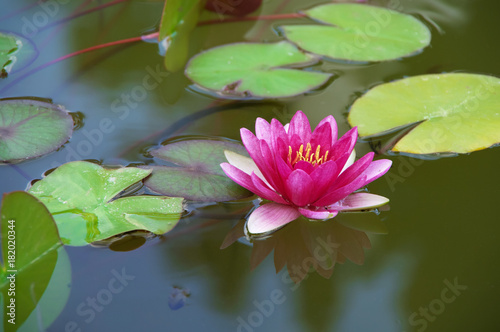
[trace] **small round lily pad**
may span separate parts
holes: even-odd
[[[0,101],[0,163],[12,163],[34,158],[41,156],[56,150],[67,141],[71,137],[73,130],[73,120],[71,116],[62,106],[40,101],[29,99],[4,99]]]

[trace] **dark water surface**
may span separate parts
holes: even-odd
[[[247,203],[229,203],[197,209],[172,232],[162,237],[149,239],[139,249],[123,252],[94,247],[66,247],[73,268],[69,300],[49,331],[128,331],[499,331],[498,300],[500,296],[500,266],[498,259],[500,234],[499,201],[499,148],[493,148],[466,155],[427,161],[417,160],[402,156],[390,156],[394,163],[389,175],[369,185],[369,191],[390,198],[390,211],[359,216],[360,220],[374,218],[386,224],[387,234],[368,234],[373,248],[364,250],[365,260],[362,266],[349,261],[336,266],[329,281],[312,272],[299,286],[290,282],[284,270],[275,274],[272,255],[250,272],[250,246],[238,242],[223,250],[219,249],[227,233],[251,205]],[[45,171],[70,160],[93,159],[109,166],[152,162],[143,152],[173,135],[211,135],[239,139],[239,127],[253,128],[256,116],[288,122],[297,109],[304,110],[313,125],[329,114],[336,116],[340,134],[349,130],[346,118],[348,108],[358,96],[376,84],[419,74],[449,72],[467,72],[500,76],[500,47],[498,42],[500,2],[456,0],[400,1],[401,10],[425,21],[432,31],[432,43],[421,54],[400,60],[364,65],[352,65],[327,62],[318,65],[322,70],[336,74],[334,81],[323,90],[309,95],[266,103],[243,104],[186,121],[180,119],[209,107],[214,100],[189,90],[189,81],[180,73],[166,74],[155,44],[142,43],[106,49],[65,60],[31,75],[3,91],[20,73],[0,81],[0,97],[33,96],[50,99],[71,111],[83,113],[83,125],[62,149],[45,157],[12,167],[0,166],[1,193],[25,189],[31,180],[40,178]],[[154,31],[162,9],[161,1],[131,1],[76,19],[60,27],[46,26],[72,13],[82,1],[60,1],[56,15],[43,24],[40,6],[0,21],[0,30],[29,33],[40,49],[40,55],[31,68],[63,55],[100,43],[137,36]],[[267,30],[264,23],[240,23],[206,26],[196,29],[192,43],[192,52],[231,42],[256,39],[264,27],[263,41],[279,40],[270,28],[300,20],[273,22]],[[168,304],[174,286],[190,290],[185,307],[173,311]],[[1,0],[0,17],[34,2]],[[291,12],[324,2],[291,0],[283,12]],[[281,1],[265,1],[261,14],[272,13]],[[367,143],[358,143],[358,157],[371,150]],[[100,121],[106,118],[112,122],[112,129],[99,130]],[[40,31],[26,31],[37,14]],[[394,1],[371,1],[382,6]],[[147,79],[151,88],[140,89]]]

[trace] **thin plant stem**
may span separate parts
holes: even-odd
[[[12,81],[0,91],[3,92],[19,82],[28,76],[41,70],[53,64],[66,59],[82,54],[116,45],[124,44],[141,41],[145,38],[153,38],[159,33],[155,33],[144,36],[142,36],[125,39],[111,42],[94,46],[81,50],[71,53],[50,61],[31,70],[25,73],[19,77]]]

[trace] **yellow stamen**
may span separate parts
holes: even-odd
[[[293,166],[299,161],[305,161],[310,163],[314,166],[318,166],[327,161],[329,151],[326,151],[324,156],[321,155],[321,147],[319,144],[316,148],[315,152],[313,152],[311,144],[307,143],[305,150],[303,144],[300,146],[298,151],[296,151],[295,158],[292,159],[293,153],[292,147],[289,145],[289,151],[287,161]]]

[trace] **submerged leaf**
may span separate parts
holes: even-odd
[[[153,174],[145,181],[145,185],[152,190],[165,195],[180,196],[193,200],[204,201],[225,201],[250,197],[252,193],[241,187],[228,178],[221,169],[220,164],[227,161],[224,154],[224,150],[228,150],[243,154],[247,153],[243,146],[229,141],[207,140],[185,140],[169,144],[151,152],[153,156],[176,164],[181,167],[155,166],[147,166],[153,170]]]
[[[413,154],[466,153],[483,149],[499,143],[500,139],[500,79],[491,76],[468,74],[451,73],[443,74],[422,75],[380,85],[370,90],[353,104],[348,119],[351,126],[357,126],[360,137],[379,136],[409,126],[415,127],[396,143],[392,151]]]
[[[389,9],[361,4],[345,4],[328,4],[317,6],[304,12],[309,17],[327,25],[293,25],[281,26],[280,29],[288,40],[298,45],[302,49],[328,58],[363,62],[382,61],[390,60],[410,55],[429,45],[431,38],[430,32],[426,26],[415,18]]]
[[[62,239],[68,244],[78,246],[105,239],[118,234],[134,230],[145,230],[158,234],[162,234],[172,229],[177,223],[183,210],[182,204],[183,198],[177,198],[154,196],[133,196],[114,199],[120,192],[149,175],[152,171],[129,167],[117,169],[106,169],[93,163],[78,161],[65,164],[61,166],[40,181],[36,182],[29,191],[43,202],[54,216]]]
[[[41,156],[57,149],[71,137],[73,130],[73,119],[63,107],[49,103],[30,99],[5,99],[0,101],[0,162],[17,162]]]
[[[223,98],[245,99],[252,98],[275,98],[288,97],[302,94],[319,87],[328,81],[330,74],[289,68],[284,67],[306,66],[315,63],[319,60],[314,56],[301,51],[292,44],[284,41],[276,43],[238,43],[225,45],[213,48],[199,54],[192,58],[187,65],[185,73],[193,81],[202,88],[214,93]]]

